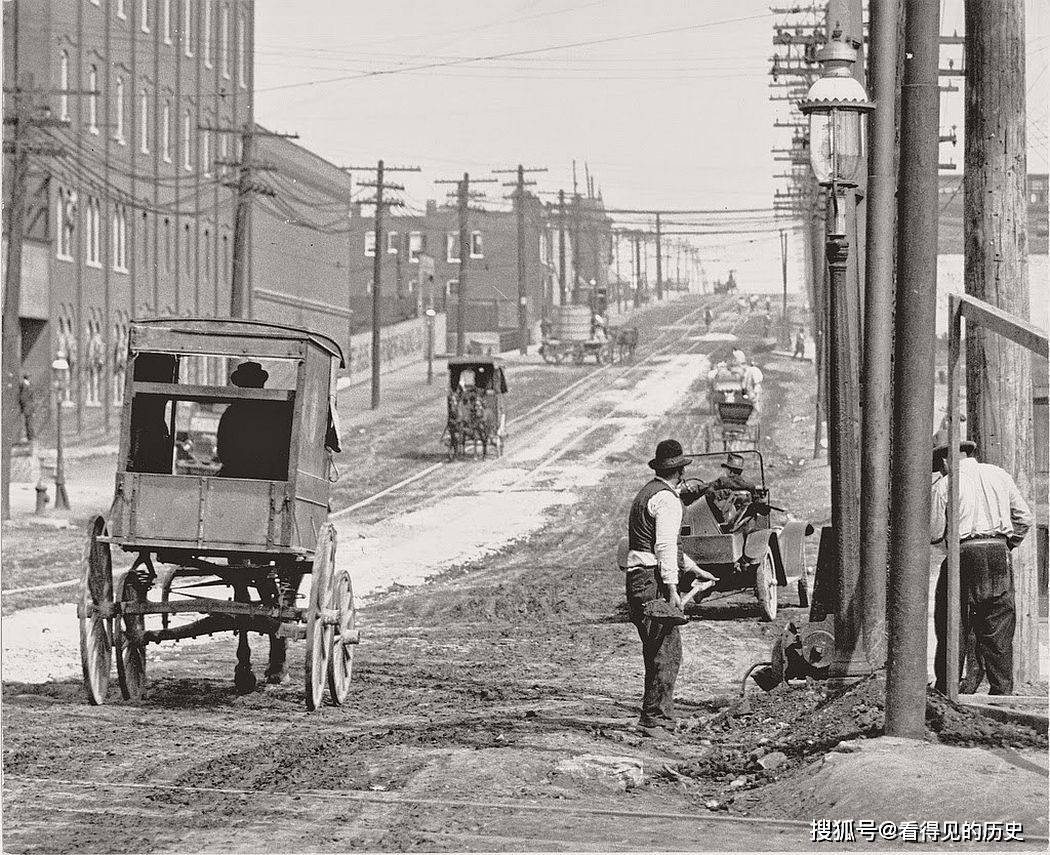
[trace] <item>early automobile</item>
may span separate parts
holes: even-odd
[[[354,645],[359,641],[350,571],[336,566],[336,534],[328,519],[333,453],[339,448],[335,403],[336,368],[343,363],[339,345],[327,336],[286,326],[249,321],[184,318],[140,320],[131,325],[114,501],[108,517],[96,516],[90,524],[78,612],[84,685],[91,704],[106,701],[114,648],[120,692],[126,700],[138,701],[146,695],[147,644],[226,632],[239,635],[234,684],[239,691],[251,691],[257,683],[250,664],[249,632],[270,635],[269,682],[283,681],[287,639],[306,639],[305,704],[311,710],[321,705],[327,684],[332,702],[344,704],[349,694]],[[113,549],[134,556],[131,567],[113,579]],[[311,579],[305,606],[297,605],[298,590],[304,575]]]
[[[770,504],[762,455],[756,451],[743,451],[731,456],[738,462],[742,459],[744,467],[739,478],[726,477],[722,464],[727,461],[727,454],[687,453],[694,461],[688,468],[683,496],[700,494],[685,507],[679,541],[682,552],[717,579],[713,587],[704,586],[702,597],[709,597],[719,592],[753,589],[763,619],[774,620],[780,599],[779,591],[795,578],[800,607],[809,607],[813,576],[807,565],[804,539],[815,531],[809,522],[791,520],[779,526],[771,525],[771,514],[783,510]],[[618,565],[626,566],[627,538],[621,538],[618,547]],[[742,489],[742,477],[753,489]]]
[[[680,541],[682,550],[700,566],[717,577],[714,592],[753,588],[763,615],[768,620],[775,618],[778,607],[778,590],[788,585],[789,578],[796,578],[800,606],[808,606],[813,577],[807,566],[804,550],[805,537],[813,533],[813,525],[803,521],[789,521],[779,526],[771,525],[771,513],[785,511],[770,504],[763,459],[760,451],[739,451],[732,457],[743,462],[741,477],[753,484],[754,490],[734,489],[740,485],[720,480],[727,455],[722,453],[690,454],[694,461],[687,471],[687,484],[699,482],[709,486],[703,495],[684,509]]]
[[[502,455],[505,440],[506,420],[503,397],[508,391],[502,358],[489,356],[451,357],[448,362],[449,386],[446,399],[447,413],[445,432],[448,443],[447,451],[449,460],[464,456],[468,444],[472,445],[473,457],[486,457],[490,446],[498,457]]]

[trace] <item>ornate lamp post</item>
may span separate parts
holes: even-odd
[[[860,581],[860,466],[860,413],[857,362],[860,357],[857,300],[848,293],[847,263],[850,249],[846,205],[856,203],[848,190],[857,186],[857,175],[864,160],[864,115],[874,109],[862,85],[850,74],[857,57],[855,48],[843,41],[838,30],[818,56],[823,64],[823,75],[814,82],[799,108],[809,119],[810,163],[819,184],[827,189],[825,250],[829,271],[828,315],[829,339],[829,451],[832,491],[832,519],[838,576],[838,595],[836,609],[836,652],[829,674],[834,678],[850,678],[870,673],[871,666],[862,648]]]
[[[69,365],[64,355],[60,352],[52,363],[52,374],[56,411],[56,418],[55,422],[56,436],[55,502],[54,510],[70,510],[70,508],[65,486],[63,444],[62,425],[62,412],[63,408],[62,395],[65,383],[65,374],[69,369]]]

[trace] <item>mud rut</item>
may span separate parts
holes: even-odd
[[[555,508],[543,529],[478,566],[461,567],[424,587],[386,594],[362,610],[364,642],[357,654],[350,706],[306,714],[301,702],[301,645],[289,652],[294,668],[289,683],[238,697],[231,687],[233,641],[189,648],[151,663],[151,696],[141,705],[84,706],[78,681],[4,688],[5,848],[9,851],[312,851],[316,850],[798,848],[808,842],[808,827],[708,814],[692,795],[650,781],[649,773],[691,756],[690,744],[652,744],[633,733],[641,680],[636,635],[622,615],[622,576],[611,568],[616,536],[654,440],[669,434],[697,444],[706,408],[699,376],[691,391],[630,453],[617,456],[614,474],[581,492],[581,502]],[[748,592],[713,605],[685,630],[686,658],[679,684],[680,714],[698,716],[721,709],[747,665],[766,654],[779,625],[800,612],[785,608],[777,625],[762,624]],[[510,436],[518,444],[586,405],[589,394],[624,376],[638,382],[665,356],[713,349],[694,340],[703,303],[693,298],[649,311],[638,320],[644,343],[635,364],[568,374],[574,389],[537,410],[549,387],[536,389]],[[499,461],[447,466],[363,511],[379,520],[442,494],[470,490],[472,481]],[[581,755],[612,755],[640,760],[648,782],[625,792],[607,777],[591,778],[568,762]],[[781,409],[776,383],[803,380],[803,368],[767,370],[766,433]],[[808,439],[785,430],[788,448],[771,451],[774,483]],[[712,331],[737,329],[746,344],[759,323],[722,312]],[[429,423],[408,418],[389,428],[404,439],[407,423],[425,437]],[[581,441],[561,455],[567,461],[587,450]],[[350,486],[340,496],[347,505],[361,489]],[[804,400],[784,404],[794,412]]]

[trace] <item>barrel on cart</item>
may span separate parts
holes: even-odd
[[[147,645],[232,631],[239,639],[233,686],[242,693],[256,688],[248,643],[249,633],[269,635],[268,683],[285,680],[287,639],[305,639],[305,704],[311,711],[322,704],[326,684],[333,704],[344,704],[349,694],[354,646],[359,640],[349,569],[336,566],[336,532],[328,518],[334,453],[340,449],[335,408],[336,368],[344,363],[339,345],[325,335],[285,326],[250,321],[163,317],[131,324],[114,501],[108,517],[95,516],[89,531],[78,611],[84,684],[90,704],[107,700],[114,648],[120,692],[125,700],[139,701],[147,695]],[[177,425],[193,426],[193,459],[178,450]],[[134,556],[130,568],[113,577],[113,548]],[[298,590],[305,575],[311,579],[305,605],[298,604]]]
[[[587,357],[593,357],[598,365],[612,360],[615,353],[615,342],[606,335],[597,333],[593,324],[593,313],[588,305],[561,305],[552,307],[552,316],[547,328],[549,335],[544,334],[539,353],[547,363],[556,364],[569,360],[577,364],[583,364]]]

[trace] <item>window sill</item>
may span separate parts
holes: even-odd
[[[479,260],[484,258],[483,254],[476,255],[471,253],[470,258],[470,259],[475,260]]]
[[[97,127],[89,127],[89,133],[93,135],[98,136],[99,134],[99,128]]]
[[[129,275],[129,269],[125,267],[123,268],[114,267],[113,272],[124,275]]]
[[[171,164],[172,160],[170,156],[166,155],[162,157],[162,160],[166,163]]]
[[[89,261],[85,261],[85,266],[95,269],[101,270],[102,266],[101,262],[96,262],[88,260]]]
[[[60,253],[56,253],[56,259],[68,263],[73,263],[76,261],[72,255],[64,255]]]
[[[141,28],[141,32],[145,34],[150,34],[150,29],[147,25],[143,25]]]

